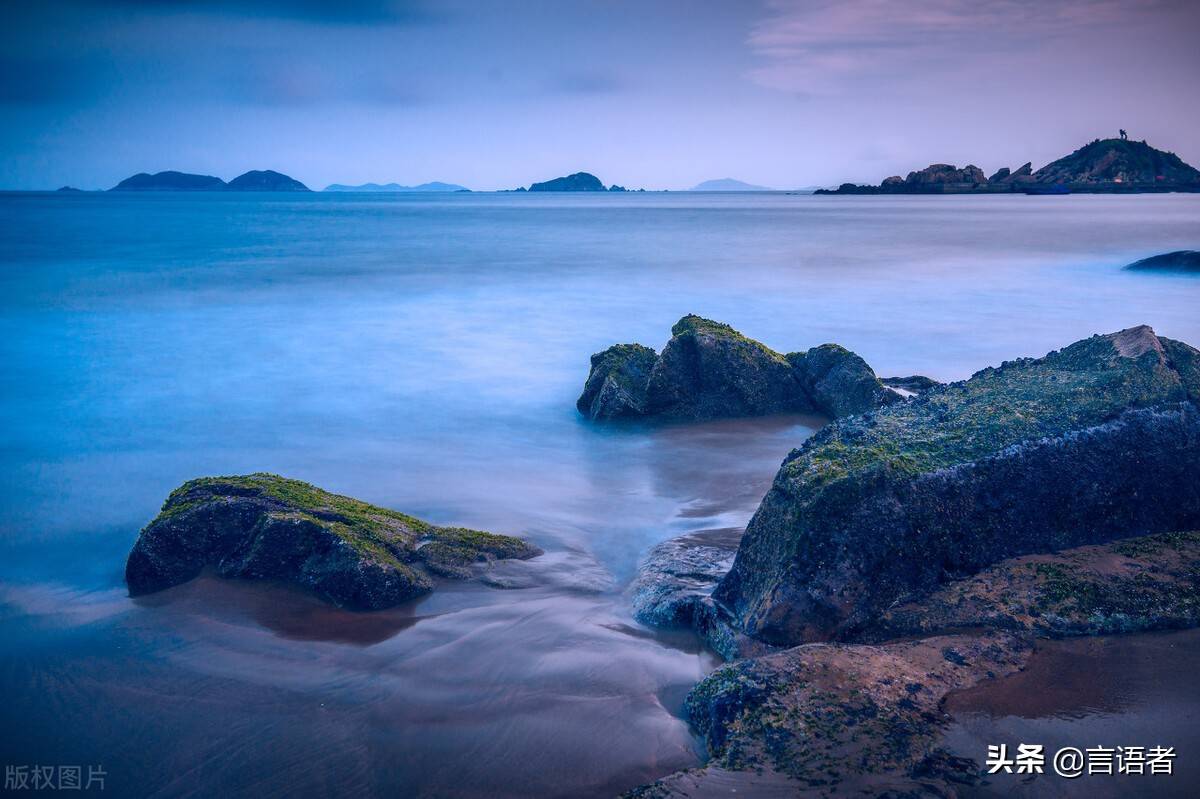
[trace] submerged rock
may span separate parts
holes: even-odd
[[[1141,534],[1200,527],[1200,408],[1200,353],[1185,344],[1158,337],[1144,326],[1109,335],[1092,337],[1040,359],[1020,359],[878,411],[833,422],[788,456],[748,527],[733,566],[713,594],[737,629],[776,646],[847,637],[896,602],[927,594],[949,579],[970,575],[1004,558]]]
[[[1134,262],[1126,266],[1125,269],[1139,271],[1154,271],[1200,273],[1200,251],[1192,250],[1181,250],[1153,256]]]
[[[656,351],[638,344],[618,344],[592,356],[590,372],[583,393],[577,402],[577,409],[590,419],[603,420],[641,416],[645,411],[647,382],[657,358]]]
[[[826,344],[801,353],[781,354],[745,336],[728,325],[688,314],[672,327],[672,337],[659,355],[640,345],[617,345],[591,357],[591,370],[576,407],[593,420],[640,416],[666,419],[699,420],[787,413],[818,413],[836,417],[865,411],[901,400],[900,395],[884,386],[863,359],[837,344]]]
[[[171,493],[158,516],[143,529],[128,558],[125,579],[133,596],[155,592],[190,580],[209,567],[224,577],[280,580],[307,588],[329,601],[346,608],[369,610],[391,606],[432,590],[431,575],[466,578],[495,559],[535,557],[542,551],[521,539],[462,528],[439,527],[404,514],[331,493],[302,482],[260,472],[247,476],[202,478],[189,481]]]
[[[636,620],[648,626],[664,629],[691,628],[711,650],[728,660],[764,654],[773,648],[734,629],[711,598],[712,591],[729,570],[744,531],[741,527],[698,531],[671,539],[654,546],[639,566],[638,573],[628,589]]]
[[[641,564],[629,591],[637,620],[652,627],[694,626],[697,608],[731,567],[743,531],[740,527],[696,532],[668,540],[653,547]]]

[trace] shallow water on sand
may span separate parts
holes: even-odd
[[[859,352],[881,372],[955,379],[1007,358],[1039,354],[1084,336],[1147,322],[1164,335],[1200,342],[1200,280],[1120,272],[1123,262],[1200,242],[1200,198],[1180,196],[823,198],[785,195],[456,196],[146,196],[0,194],[0,597],[0,761],[25,764],[103,763],[111,791],[141,795],[280,795],[342,792],[426,796],[602,796],[698,761],[694,740],[677,714],[683,692],[714,664],[687,636],[658,636],[632,622],[622,592],[648,547],[675,534],[745,525],[781,461],[821,420],[790,418],[651,428],[590,426],[573,409],[591,353],[620,340],[661,347],[673,322],[688,311],[715,317],[785,352],[835,340]],[[191,476],[275,471],[432,520],[529,536],[547,556],[501,569],[512,590],[453,583],[410,607],[371,616],[340,613],[286,589],[204,580],[135,602],[125,596],[121,573],[130,543],[171,489]]]
[[[1014,753],[1019,743],[1042,744],[1047,755],[1045,773],[1038,775],[998,773],[967,795],[980,797],[1120,797],[1124,796],[1195,797],[1200,793],[1200,689],[1195,677],[1200,658],[1200,629],[1178,632],[1076,639],[1041,643],[1025,671],[952,695],[947,699],[946,710],[956,719],[946,739],[951,753],[984,763],[988,745],[1005,744]],[[1122,746],[1175,747],[1171,774],[1107,774],[1104,769],[1067,779],[1053,773],[1050,757],[1062,747],[1115,749]]]

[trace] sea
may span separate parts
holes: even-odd
[[[657,541],[702,530],[744,527],[784,458],[824,421],[790,416],[696,424],[607,425],[588,422],[574,408],[593,353],[622,341],[662,348],[673,323],[689,312],[722,321],[784,353],[835,341],[861,354],[881,376],[926,375],[949,382],[1005,360],[1043,354],[1090,335],[1149,323],[1159,334],[1200,344],[1200,278],[1122,271],[1123,264],[1156,253],[1200,246],[1200,195],[835,197],[830,195],[666,193],[615,194],[226,194],[2,193],[0,209],[0,765],[81,769],[113,796],[609,797],[676,770],[702,764],[706,753],[681,713],[685,692],[720,663],[688,634],[651,631],[632,619],[627,588],[639,562]],[[448,581],[426,599],[373,615],[342,612],[289,587],[202,578],[159,594],[131,600],[122,579],[126,553],[173,487],[195,476],[274,472],[434,521],[529,537],[546,551],[540,559],[501,567],[510,589]],[[1143,696],[1090,704],[1108,721],[1082,730],[1106,737],[1169,696],[1195,720],[1200,697],[1190,669],[1171,669]],[[1021,727],[1022,704],[983,698],[957,740],[969,748]],[[1181,644],[1192,663],[1200,649],[1194,636]]]

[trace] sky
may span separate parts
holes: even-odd
[[[703,180],[730,177],[779,189],[872,181],[936,163],[976,164],[988,172],[1032,161],[1035,169],[1093,139],[1115,136],[1119,128],[1200,166],[1200,1],[1180,0],[479,0],[43,0],[0,8],[0,189],[107,188],[133,173],[174,169],[231,178],[249,169],[276,169],[319,189],[331,183],[447,181],[482,190],[516,187],[581,170],[630,187],[684,189]]]

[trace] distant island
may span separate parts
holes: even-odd
[[[471,190],[456,184],[435,181],[412,186],[402,185],[394,182],[386,184],[368,183],[357,185],[331,184],[325,187],[323,191],[328,192],[361,192],[384,193],[423,192],[467,192]]]
[[[970,164],[960,169],[951,164],[934,164],[922,170],[910,172],[906,178],[890,176],[877,185],[842,184],[837,190],[818,190],[815,194],[895,194],[1008,193],[1046,194],[1092,193],[1200,192],[1200,171],[1185,163],[1176,154],[1159,150],[1142,141],[1131,141],[1122,137],[1094,141],[1036,171],[1027,163],[1015,170],[1004,167],[989,177],[977,166]]]
[[[580,172],[533,184],[527,189],[523,187],[508,191],[519,192],[624,192],[630,191],[622,186],[614,184],[606,188],[604,183],[598,177],[586,172]],[[641,189],[637,191],[645,191]]]
[[[165,171],[153,174],[139,173],[123,180],[108,191],[131,191],[144,192],[167,191],[202,191],[305,192],[310,191],[304,184],[284,174],[271,170],[252,170],[237,177],[227,183],[218,177],[185,173],[176,171]]]
[[[253,170],[236,177],[227,184],[226,189],[236,191],[259,191],[274,192],[287,191],[306,192],[311,191],[304,184],[286,175],[270,170]]]
[[[705,192],[753,192],[774,191],[767,187],[746,183],[742,181],[730,178],[721,178],[702,182],[691,188],[690,191]]]

